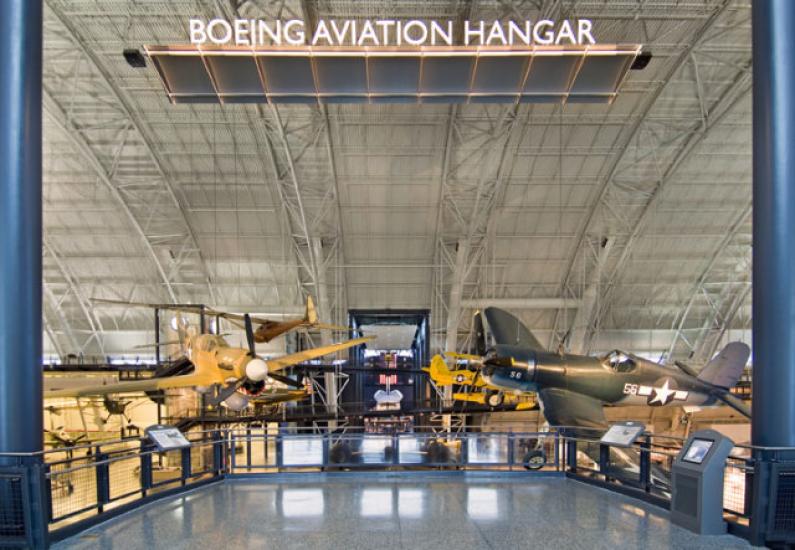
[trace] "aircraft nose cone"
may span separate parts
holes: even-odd
[[[262,381],[266,379],[268,374],[268,370],[267,363],[260,359],[253,359],[248,362],[245,368],[246,376],[253,381]]]

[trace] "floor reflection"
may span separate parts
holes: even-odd
[[[281,503],[282,515],[286,518],[299,518],[318,517],[324,515],[324,495],[322,489],[283,489],[281,493]]]
[[[499,518],[498,493],[497,489],[489,488],[473,488],[467,488],[467,513],[472,519],[483,520],[493,520]]]
[[[392,515],[393,505],[393,489],[363,489],[361,497],[361,517],[387,517]]]
[[[530,475],[481,477],[425,474],[388,475],[383,473],[342,476],[308,474],[278,483],[256,480],[219,483],[183,496],[163,501],[122,516],[58,544],[54,548],[122,548],[126,550],[189,549],[308,548],[312,550],[376,548],[404,549],[481,548],[557,547],[562,548],[751,548],[743,541],[731,536],[699,537],[669,523],[667,512],[635,500],[566,479]]]

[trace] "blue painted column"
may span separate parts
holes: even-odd
[[[753,334],[752,444],[762,447],[795,447],[795,60],[793,56],[792,33],[795,26],[795,0],[754,0],[752,4],[753,54]],[[753,477],[751,504],[750,541],[757,546],[779,536],[769,530],[770,520],[776,513],[777,503],[771,498],[777,482],[776,465],[786,455],[773,449],[755,449]]]
[[[0,0],[0,452],[34,452],[42,449],[42,259],[42,169],[42,0]]]
[[[791,0],[756,0],[752,3],[753,31],[753,363],[753,400],[752,443],[761,446],[795,446],[795,51],[793,47],[793,31],[795,27],[795,2]]]

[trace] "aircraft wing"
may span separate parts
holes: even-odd
[[[365,337],[354,339],[344,342],[306,350],[288,355],[266,360],[269,370],[274,371],[278,371],[303,362],[317,358],[365,343],[374,339],[373,337]]]
[[[72,386],[60,388],[54,383],[51,390],[44,392],[44,398],[78,397],[124,393],[134,393],[167,389],[210,385],[216,381],[213,377],[202,374],[193,373],[188,375],[130,381],[99,385]]]
[[[546,351],[544,347],[517,317],[499,308],[489,307],[484,310],[484,315],[488,324],[489,330],[493,336],[496,344],[525,347],[538,351]]]
[[[542,406],[543,413],[550,425],[555,426],[568,426],[590,428],[607,428],[607,424],[603,409],[603,403],[596,399],[564,389],[551,388],[538,391],[538,396]]]
[[[328,324],[322,323],[316,323],[311,325],[311,327],[320,330],[346,331],[346,332],[351,330],[350,327],[343,326],[339,325]]]

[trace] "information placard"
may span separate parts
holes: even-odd
[[[613,424],[605,434],[601,437],[601,443],[613,446],[629,447],[633,445],[635,441],[645,430],[645,425],[639,422],[631,421],[626,421]]]
[[[159,451],[164,452],[179,449],[190,446],[189,442],[181,432],[176,427],[158,425],[147,427],[146,434],[158,448]]]

